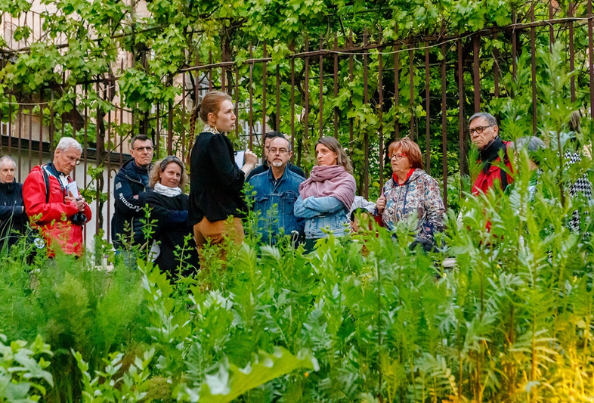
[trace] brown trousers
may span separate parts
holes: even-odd
[[[237,244],[242,244],[244,239],[244,232],[242,222],[240,218],[234,217],[232,222],[230,223],[226,220],[211,222],[205,217],[198,223],[193,226],[194,236],[202,264],[203,255],[202,250],[209,240],[211,245],[215,245],[223,243],[225,236]],[[225,254],[223,250],[223,260]]]

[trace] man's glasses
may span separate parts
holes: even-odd
[[[284,154],[288,153],[288,150],[285,148],[278,148],[280,149],[274,148],[269,148],[268,152],[274,154],[278,153],[280,154]]]
[[[142,152],[146,150],[146,151],[150,152],[154,149],[153,148],[152,146],[147,146],[145,147],[137,147],[133,150],[137,151]]]
[[[390,156],[390,159],[396,159],[396,161],[397,161],[402,158],[406,157],[406,154],[400,153],[395,153]]]
[[[81,160],[74,157],[71,157],[64,155],[65,160],[76,165],[78,165],[80,164]]]
[[[495,126],[496,125],[489,125],[487,126],[478,126],[474,128],[470,128],[469,131],[471,135],[475,132],[478,134],[482,134],[484,130],[484,129]]]

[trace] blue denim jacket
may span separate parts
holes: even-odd
[[[329,235],[321,229],[332,232],[336,236],[342,236],[348,234],[350,230],[348,215],[349,209],[340,201],[336,198],[332,197],[309,197],[304,200],[300,196],[295,203],[295,216],[305,218],[305,235],[306,239],[313,239],[324,238]]]
[[[303,235],[304,224],[304,220],[295,216],[294,211],[294,205],[299,195],[299,186],[305,179],[297,174],[286,168],[282,177],[275,183],[272,168],[262,173],[256,175],[249,179],[248,183],[253,186],[255,192],[253,209],[260,212],[260,218],[258,224],[258,230],[262,237],[262,242],[269,242],[281,233],[281,228],[283,233],[288,235],[293,231],[298,231],[301,236]]]

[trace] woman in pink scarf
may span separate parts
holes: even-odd
[[[338,141],[332,137],[323,137],[316,143],[316,156],[318,164],[312,169],[310,177],[299,186],[300,195],[294,206],[294,215],[305,219],[306,250],[313,250],[316,239],[325,238],[331,233],[338,237],[349,233],[349,224],[348,213],[355,197],[356,185],[349,160]]]

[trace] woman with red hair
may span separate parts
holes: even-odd
[[[424,171],[421,151],[418,145],[408,138],[404,138],[390,144],[388,149],[393,173],[392,177],[384,186],[382,195],[377,201],[376,207],[378,215],[381,214],[382,222],[388,229],[393,230],[398,222],[406,219],[411,214],[416,214],[418,219],[414,245],[421,244],[425,250],[430,250],[435,246],[434,233],[443,231],[443,219],[445,208],[441,196],[438,182]]]

